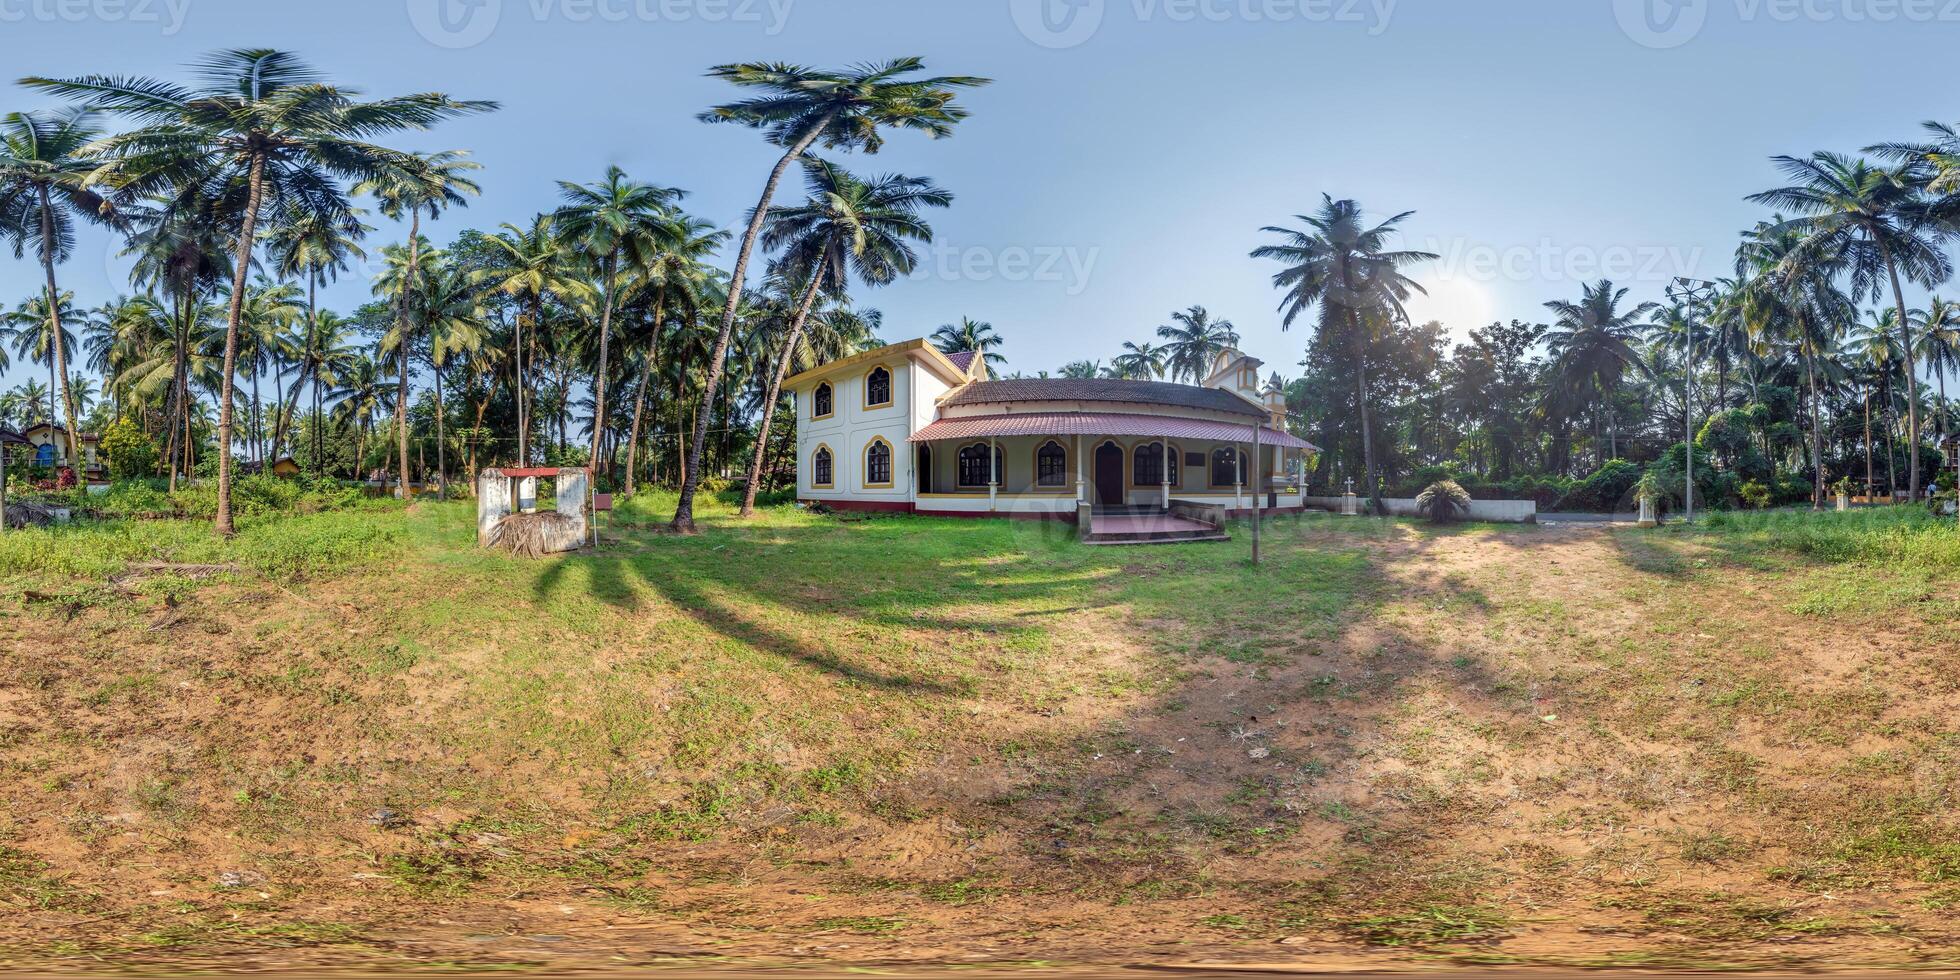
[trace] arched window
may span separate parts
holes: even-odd
[[[1239,463],[1245,459],[1244,454],[1233,447],[1222,447],[1215,450],[1211,456],[1210,481],[1212,487],[1232,487],[1240,485],[1241,477]]]
[[[894,485],[893,472],[893,447],[881,437],[875,437],[865,448],[865,487],[870,488],[888,488]]]
[[[1133,451],[1132,468],[1132,486],[1140,488],[1160,486],[1164,483],[1166,456],[1164,443],[1160,441],[1138,445]],[[1173,487],[1181,486],[1181,460],[1176,447],[1172,445],[1169,458],[1169,484]]]
[[[48,442],[37,446],[35,464],[39,466],[52,466],[55,461],[56,448],[53,442]]]
[[[832,385],[828,382],[822,382],[815,388],[812,399],[812,419],[821,419],[830,417],[834,410],[834,394]]]
[[[892,376],[889,369],[880,366],[869,372],[865,379],[865,409],[888,407],[893,403],[892,388]]]
[[[1068,461],[1066,448],[1056,440],[1048,440],[1038,448],[1036,455],[1037,486],[1047,488],[1063,487],[1068,485]]]
[[[830,448],[821,444],[813,455],[812,472],[812,488],[828,489],[834,487],[834,461]]]
[[[992,474],[989,469],[987,443],[976,443],[960,449],[957,459],[957,488],[965,489],[986,488],[992,483]],[[995,469],[1004,476],[1004,453],[996,446],[993,455]]]

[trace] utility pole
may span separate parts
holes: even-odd
[[[1685,522],[1692,525],[1694,518],[1694,494],[1695,490],[1693,457],[1694,443],[1693,381],[1694,363],[1695,303],[1701,292],[1711,292],[1719,286],[1714,282],[1677,276],[1674,288],[1669,290],[1686,296],[1687,323],[1684,377],[1685,477]]]

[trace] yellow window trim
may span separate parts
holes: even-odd
[[[1164,443],[1168,441],[1161,438],[1143,437],[1131,446],[1126,461],[1125,484],[1129,490],[1161,490],[1162,484],[1141,485],[1134,482],[1136,456],[1142,447],[1151,443]],[[1182,478],[1183,463],[1181,447],[1172,442],[1174,464],[1178,470],[1178,482],[1171,484],[1173,490],[1181,490],[1185,484]]]
[[[990,447],[986,441],[977,441],[955,446],[952,459],[954,464],[955,490],[976,490],[985,491],[992,484],[967,484],[959,482],[959,456],[964,449],[979,448],[984,452]],[[1006,455],[1004,449],[998,449],[1000,473],[993,475],[997,478],[1004,479],[1005,475]]]
[[[879,410],[893,407],[895,403],[896,389],[896,373],[887,364],[877,364],[866,370],[860,378],[861,402],[865,411]],[[877,370],[885,370],[888,375],[887,389],[890,400],[875,404],[869,402],[869,379]]]
[[[1208,490],[1223,491],[1233,491],[1243,486],[1249,489],[1253,484],[1249,482],[1237,485],[1231,484],[1221,485],[1211,482],[1214,470],[1215,455],[1222,450],[1229,449],[1239,455],[1239,462],[1245,464],[1242,469],[1249,471],[1252,467],[1249,453],[1234,445],[1229,446],[1215,446],[1206,456],[1206,486]],[[1248,472],[1242,478],[1251,476]]]
[[[1034,447],[1031,454],[1032,471],[1034,478],[1032,486],[1037,489],[1055,490],[1070,486],[1072,482],[1071,453],[1067,443],[1059,438],[1050,436],[1042,438]],[[1040,453],[1050,443],[1057,445],[1063,452],[1063,484],[1041,484]]]
[[[835,486],[836,455],[827,444],[820,442],[813,450],[811,454],[812,471],[811,469],[811,489],[833,490]],[[831,481],[826,483],[816,483],[816,461],[819,454],[830,454],[832,468]]]
[[[892,481],[881,483],[865,482],[862,489],[891,489],[895,487],[896,462],[896,454],[891,443],[882,436],[875,436],[865,444],[861,457],[861,461],[864,465],[863,472],[868,478],[870,472],[869,455],[870,449],[879,444],[883,444],[891,455],[890,464],[893,477]]]
[[[834,385],[828,381],[822,381],[812,389],[811,406],[812,415],[811,420],[816,421],[825,420],[834,417],[836,399]],[[815,415],[817,402],[816,391],[825,388],[831,389],[831,411],[822,415]]]

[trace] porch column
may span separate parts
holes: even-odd
[[[1164,439],[1163,448],[1162,498],[1164,508],[1168,511],[1171,501],[1171,496],[1173,453],[1170,439],[1167,435]]]
[[[1078,506],[1088,501],[1086,461],[1083,450],[1083,438],[1081,434],[1077,434],[1074,438],[1075,460],[1077,464],[1076,469],[1076,485]]]
[[[998,465],[999,461],[996,441],[995,437],[990,437],[988,445],[989,449],[988,459],[990,476],[989,487],[989,511],[997,511],[997,503],[998,489],[1000,477]]]
[[[1234,488],[1235,496],[1234,510],[1242,510],[1244,505],[1243,497],[1246,480],[1247,461],[1245,455],[1243,444],[1234,443],[1233,447],[1235,451],[1235,472],[1236,476]]]

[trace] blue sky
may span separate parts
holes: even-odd
[[[523,221],[556,203],[557,179],[594,180],[613,162],[637,178],[689,189],[689,210],[733,228],[753,201],[774,154],[752,131],[696,123],[694,113],[735,93],[701,73],[710,64],[744,59],[834,64],[916,53],[935,71],[993,76],[995,84],[964,97],[973,117],[948,141],[899,134],[880,155],[849,160],[855,169],[931,176],[958,194],[921,276],[863,296],[885,314],[887,339],[915,337],[963,315],[991,321],[1007,339],[1011,367],[1032,372],[1078,358],[1109,358],[1123,341],[1147,339],[1172,310],[1199,303],[1239,325],[1250,351],[1290,374],[1308,335],[1281,333],[1267,266],[1246,257],[1266,224],[1290,224],[1328,191],[1383,213],[1412,209],[1405,244],[1445,254],[1417,276],[1435,292],[1412,311],[1462,332],[1493,319],[1539,318],[1544,300],[1577,295],[1582,281],[1605,274],[1634,286],[1634,299],[1657,298],[1668,277],[1725,273],[1736,234],[1763,214],[1741,198],[1777,181],[1767,157],[1914,136],[1922,119],[1957,119],[1950,54],[1960,34],[1960,0],[960,0],[628,0],[354,0],[308,4],[259,0],[0,0],[10,75],[115,72],[182,77],[180,66],[217,47],[268,46],[298,51],[343,83],[375,95],[427,90],[502,101],[504,110],[403,141],[419,149],[469,148],[483,165],[484,196],[430,229],[440,243],[464,227]],[[90,232],[61,277],[91,307],[128,288],[108,236]],[[0,258],[0,297],[11,306],[36,286],[35,267]],[[368,296],[358,275],[328,290],[327,304],[349,308]],[[46,108],[43,96],[14,88],[7,108]],[[15,363],[4,383],[17,384],[31,369]]]

